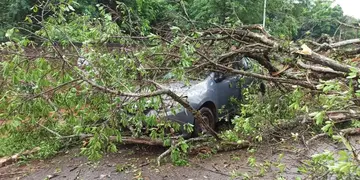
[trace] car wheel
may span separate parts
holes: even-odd
[[[205,122],[214,130],[215,126],[216,118],[214,114],[210,109],[206,107],[202,107],[200,110],[200,112]],[[194,125],[194,136],[198,136],[200,134],[206,134],[207,132],[206,128],[201,124],[195,120]]]
[[[262,95],[264,96],[266,92],[266,85],[262,82],[261,81],[259,89]]]

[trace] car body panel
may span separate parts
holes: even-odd
[[[242,96],[241,91],[242,87],[239,83],[242,76],[230,76],[219,82],[216,82],[215,79],[214,74],[210,74],[205,80],[201,81],[196,84],[189,87],[184,85],[184,91],[174,90],[180,96],[185,96],[187,100],[191,107],[198,110],[206,103],[212,103],[215,107],[214,112],[217,117],[227,113],[219,113],[218,110],[222,108],[231,109],[230,100],[231,97],[238,99],[241,99]],[[169,115],[166,115],[167,119],[174,120],[183,124],[187,123],[194,124],[194,117],[192,113],[182,107],[181,110],[177,111],[176,114],[169,112]],[[174,88],[169,87],[173,90]]]
[[[234,106],[230,103],[230,99],[233,98],[241,100],[242,98],[242,89],[247,87],[256,80],[253,78],[245,77],[241,75],[231,75],[227,76],[215,72],[211,72],[204,80],[200,81],[190,81],[189,85],[180,82],[170,83],[165,86],[181,97],[185,97],[185,98],[192,108],[198,110],[204,106],[212,104],[212,107],[208,107],[213,111],[217,121],[219,116],[220,117],[229,113],[230,111],[235,110],[236,106]],[[167,120],[178,122],[181,126],[183,132],[183,125],[187,123],[194,125],[194,117],[192,113],[182,107],[175,111],[169,111],[163,114]],[[225,109],[220,113],[219,109]],[[241,67],[245,65],[240,64]],[[249,64],[245,64],[246,67]]]

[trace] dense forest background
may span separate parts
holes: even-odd
[[[158,28],[163,28],[173,26],[177,26],[183,29],[191,29],[194,23],[199,27],[206,27],[210,24],[216,24],[220,25],[229,24],[235,26],[243,24],[262,24],[264,4],[264,0],[156,0],[126,0],[122,1],[108,0],[101,1],[83,0],[71,1],[72,7],[75,13],[87,16],[92,18],[99,17],[100,13],[96,5],[102,4],[112,16],[122,30],[128,33],[142,34],[146,34],[151,32]],[[266,18],[266,29],[274,36],[291,39],[296,39],[308,36],[318,38],[323,34],[333,35],[338,33],[339,21],[351,24],[359,21],[351,17],[345,16],[340,6],[334,5],[332,0],[275,0],[269,2],[266,9],[267,13]],[[6,40],[5,35],[8,28],[15,27],[25,28],[35,30],[39,28],[35,23],[29,23],[27,16],[32,12],[37,12],[36,4],[39,2],[35,0],[6,0],[1,2],[0,36],[2,41]],[[347,32],[351,35],[343,35],[343,37],[354,35],[355,32]],[[45,16],[51,16],[50,13]],[[22,33],[27,34],[24,30]]]

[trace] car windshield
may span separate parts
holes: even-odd
[[[254,64],[254,60],[248,57],[244,57],[238,56],[231,62],[231,66],[230,64],[223,64],[234,69],[243,70],[247,71],[248,70],[252,69]],[[196,71],[192,72],[189,77],[191,81],[192,80],[203,80],[207,78],[210,74],[212,72],[221,72],[221,70],[219,71],[212,69],[213,70],[208,69],[210,70],[202,70],[198,72]]]

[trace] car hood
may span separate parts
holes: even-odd
[[[208,83],[207,79],[202,81],[189,81],[188,83],[180,82],[172,82],[164,84],[163,85],[164,87],[170,90],[176,94],[177,95],[184,98],[188,102],[192,105],[194,105],[200,103],[205,93],[208,89]],[[175,109],[176,112],[180,112],[183,108],[179,103],[174,100],[169,96],[165,95],[161,95],[163,98],[163,102],[165,106],[165,110],[170,113],[171,109]],[[144,113],[148,115],[151,115],[150,110],[152,113],[151,108],[148,108]]]
[[[167,88],[168,88],[176,94],[181,97],[187,97],[185,98],[191,105],[195,105],[202,102],[205,97],[204,97],[207,93],[205,92],[209,91],[209,87],[208,80],[206,79],[202,81],[190,81],[190,82],[186,84],[182,82],[176,82],[167,84]],[[169,97],[166,98],[166,103],[172,102],[175,100],[173,100]]]

